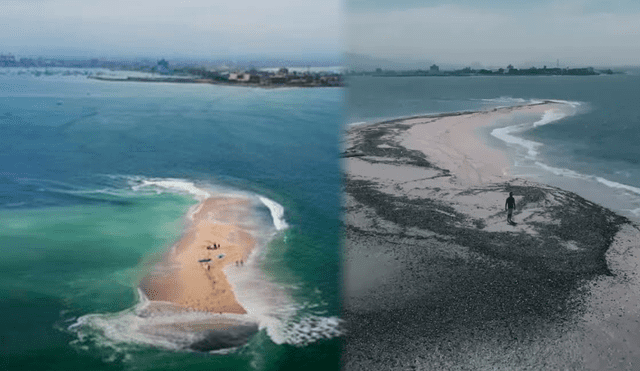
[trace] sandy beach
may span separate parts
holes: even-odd
[[[148,276],[142,280],[140,287],[150,300],[169,302],[191,309],[216,313],[228,313],[245,314],[246,310],[239,304],[226,277],[224,270],[229,265],[240,266],[246,261],[255,245],[250,229],[242,223],[249,211],[249,201],[241,198],[208,198],[198,205],[187,230],[183,236],[166,256],[164,260],[156,265]],[[213,248],[214,244],[220,248]]]
[[[562,108],[560,103],[543,103],[481,111],[408,118],[348,128],[344,149],[345,297],[344,317],[349,327],[343,358],[346,370],[399,369],[624,369],[631,362],[640,362],[640,347],[630,329],[638,329],[636,308],[640,307],[640,285],[635,269],[640,239],[638,226],[609,210],[568,191],[509,175],[510,160],[508,152],[489,147],[478,133],[490,126],[525,115],[542,116],[545,112]],[[513,191],[516,200],[515,225],[506,223],[505,198]],[[611,308],[618,308],[614,324]]]

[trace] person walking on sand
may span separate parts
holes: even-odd
[[[507,216],[507,222],[511,224],[512,222],[513,224],[512,218],[513,210],[515,209],[516,205],[515,200],[513,196],[513,192],[509,192],[509,196],[506,200],[505,205],[505,211],[506,209],[508,213]]]

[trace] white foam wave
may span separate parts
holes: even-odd
[[[262,196],[259,196],[260,201],[269,209],[273,220],[274,225],[277,230],[282,230],[287,228],[288,226],[284,218],[284,207],[274,201]]]
[[[142,292],[138,290],[140,301],[135,307],[118,313],[100,314],[91,314],[79,318],[69,329],[77,334],[79,343],[94,345],[109,348],[109,352],[121,352],[125,357],[131,345],[142,345],[174,350],[186,349],[203,335],[195,331],[185,330],[197,323],[214,323],[229,321],[236,323],[256,324],[262,330],[277,344],[288,344],[298,346],[303,346],[318,340],[339,336],[342,332],[340,319],[326,315],[307,304],[297,304],[288,292],[292,288],[283,287],[265,275],[258,260],[261,256],[259,247],[254,250],[243,267],[227,266],[225,272],[238,301],[247,311],[246,315],[223,315],[205,312],[178,310],[154,310],[152,316],[140,314],[148,311],[149,305],[156,306],[163,305],[169,308],[174,305],[169,303],[149,302]],[[127,176],[125,177],[133,191],[175,192],[192,195],[200,200],[213,196],[208,189],[204,189],[187,180],[168,178],[151,178]],[[269,209],[273,225],[278,231],[288,228],[284,215],[284,207],[276,202],[266,197],[254,194],[244,195],[256,199]],[[269,237],[265,235],[259,246],[267,246]],[[243,193],[232,191],[234,195]]]
[[[527,129],[527,124],[523,125],[517,125],[494,129],[491,133],[491,135],[505,142],[505,143],[514,145],[522,147],[526,149],[526,157],[532,160],[536,158],[538,154],[537,149],[543,144],[541,143],[527,140],[516,136],[511,134],[521,132]]]
[[[575,108],[583,106],[583,102],[573,101],[562,100],[556,99],[548,99],[544,101],[546,101],[555,103],[564,104],[572,107]]]
[[[568,116],[568,114],[559,110],[551,109],[545,111],[542,118],[539,120],[533,123],[533,127],[537,127],[549,124],[550,123],[557,121],[563,118]]]
[[[588,176],[581,174],[572,170],[560,168],[553,167],[540,162],[535,162],[535,165],[555,175],[568,177],[578,179],[588,180]]]
[[[132,189],[137,190],[145,188],[150,188],[154,189],[158,192],[166,191],[190,194],[200,201],[211,197],[211,193],[203,189],[198,187],[192,182],[183,179],[165,178],[152,178],[150,179],[145,179],[137,180],[136,184],[132,185]]]
[[[550,166],[541,162],[537,159],[539,152],[539,148],[544,145],[541,143],[521,138],[516,135],[529,129],[557,122],[566,117],[577,114],[581,110],[586,108],[585,104],[581,102],[561,100],[544,100],[546,101],[561,104],[561,107],[556,107],[546,110],[540,119],[532,123],[527,123],[498,128],[492,130],[491,135],[514,147],[522,149],[524,154],[520,159],[525,159],[522,163],[516,157],[516,166],[528,166],[532,164],[541,169],[557,176],[598,183],[617,191],[617,193],[624,192],[628,196],[632,196],[633,202],[637,201],[640,194],[640,188],[609,180],[601,176],[582,174],[573,170]],[[623,209],[635,215],[640,214],[640,209]]]
[[[640,204],[640,188],[609,180],[600,176],[583,174],[569,169],[559,168],[553,167],[539,162],[535,162],[536,166],[557,176],[572,179],[576,179],[581,181],[588,182],[593,185],[586,189],[592,189],[589,198],[596,197],[597,200],[601,196],[600,202],[606,206],[608,202],[613,202],[608,207],[619,211],[628,216],[640,217],[640,208],[636,207]],[[595,183],[603,185],[612,191],[612,192],[599,188],[593,186]],[[611,195],[616,195],[616,197],[611,197]]]
[[[522,98],[515,98],[507,96],[501,96],[503,97],[494,98],[490,98],[480,99],[480,100],[485,102],[504,103],[518,103],[522,104],[523,103],[527,103],[528,101]]]
[[[550,102],[569,105],[569,106],[576,107],[580,106],[583,104],[582,102],[557,99],[546,99],[532,98],[528,99],[520,98],[516,98],[508,96],[504,96],[496,98],[488,98],[480,99],[481,101],[498,103],[511,104],[540,104],[546,102]]]
[[[296,303],[290,295],[290,291],[297,289],[292,286],[284,286],[271,280],[260,268],[255,250],[244,267],[227,266],[225,273],[232,287],[238,301],[247,312],[248,316],[255,319],[273,342],[277,344],[286,344],[298,346],[303,346],[318,340],[331,338],[342,335],[342,328],[341,321],[335,317],[322,316],[322,311],[318,309],[325,304]]]
[[[539,104],[544,102],[543,100],[535,99],[530,99],[516,98],[505,96],[495,98],[491,98],[481,99],[479,100],[487,103],[498,104],[500,105],[495,108],[502,108],[523,105],[535,104]]]
[[[599,176],[582,174],[572,170],[560,168],[553,167],[539,162],[535,162],[535,165],[555,175],[560,176],[583,180],[595,181],[604,185],[611,188],[625,191],[626,192],[635,196],[640,196],[640,188],[635,187],[613,181],[607,179]]]
[[[226,352],[244,344],[259,330],[263,330],[274,343],[298,346],[305,346],[322,339],[328,339],[343,335],[343,326],[340,318],[310,314],[297,315],[302,311],[314,306],[295,304],[283,288],[267,279],[254,264],[247,263],[244,267],[229,267],[225,270],[230,279],[238,300],[247,311],[247,314],[221,314],[191,310],[166,302],[149,301],[138,288],[139,302],[135,307],[116,313],[101,313],[85,315],[77,319],[68,327],[68,331],[75,333],[77,338],[73,344],[87,351],[93,348],[99,348],[107,355],[107,359],[121,359],[128,356],[140,346],[153,347],[175,351],[191,350],[206,337],[212,338],[210,330],[216,331],[215,335],[224,340],[235,336],[234,342],[223,350],[214,350],[218,353]]]
[[[236,327],[246,327],[257,326],[254,320],[246,315],[230,314],[219,314],[207,312],[187,310],[170,303],[152,302],[147,299],[142,292],[138,289],[140,301],[135,307],[116,313],[101,313],[82,316],[69,326],[68,330],[77,334],[77,344],[86,346],[88,342],[95,346],[118,351],[132,345],[142,345],[156,347],[171,350],[182,350],[186,349],[203,338],[203,329],[216,329],[223,332]]]
[[[532,128],[550,124],[558,121],[566,117],[577,113],[577,107],[581,106],[581,102],[575,102],[559,100],[545,100],[545,101],[563,104],[572,109],[570,111],[559,108],[554,108],[546,110],[540,119],[532,123],[527,123],[499,128],[492,130],[491,135],[500,140],[508,144],[521,147],[526,150],[525,158],[531,160],[535,160],[539,154],[538,150],[543,144],[538,142],[527,140],[519,137],[513,134],[521,133]],[[541,100],[532,100],[529,102],[545,102]]]
[[[600,183],[612,188],[621,189],[628,192],[632,193],[636,195],[640,195],[640,188],[635,187],[611,181],[601,177],[595,176],[594,178]]]

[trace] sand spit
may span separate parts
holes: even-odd
[[[624,254],[639,253],[640,231],[625,218],[565,190],[508,176],[510,160],[501,152],[485,146],[476,133],[479,128],[520,115],[542,115],[560,104],[547,102],[525,106],[397,120],[349,128],[344,156],[345,178],[345,318],[348,328],[343,361],[347,370],[384,369],[598,369],[602,366],[624,369],[629,361],[640,362],[640,344],[629,336],[624,349],[609,350],[622,336],[624,324],[605,325],[605,313],[616,300],[602,294],[613,288],[624,289],[627,309],[640,306],[640,288],[621,278],[634,267],[618,263]],[[507,225],[504,204],[509,191],[514,193],[518,207],[514,217],[518,225]],[[599,342],[587,342],[592,334],[601,334]],[[611,357],[603,361],[593,354],[605,354]],[[633,323],[633,310],[624,322]]]
[[[224,197],[206,198],[196,207],[186,231],[177,243],[140,283],[141,293],[149,300],[136,315],[141,318],[155,318],[151,325],[139,328],[141,332],[159,337],[186,338],[184,348],[205,351],[231,347],[243,344],[258,331],[258,323],[250,318],[234,317],[248,313],[238,301],[225,274],[225,267],[234,266],[243,267],[256,244],[253,228],[248,221],[251,205],[249,199]]]
[[[224,267],[228,265],[238,265],[245,262],[255,245],[255,241],[250,230],[241,222],[249,211],[249,201],[244,199],[228,198],[211,198],[204,200],[193,215],[193,222],[184,235],[167,255],[141,283],[140,287],[149,300],[171,302],[192,309],[217,313],[227,313],[246,314],[245,310],[237,301],[224,272]],[[214,249],[213,244],[221,246]]]

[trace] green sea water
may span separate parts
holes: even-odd
[[[337,369],[339,365],[341,324],[337,316],[340,311],[339,190],[338,139],[342,121],[341,89],[285,89],[277,90],[173,84],[105,83],[78,76],[17,74],[8,69],[0,74],[0,275],[0,369],[17,370],[258,370]],[[261,330],[243,346],[211,352],[194,352],[173,339],[150,339],[140,335],[134,325],[147,323],[135,316],[135,309],[144,303],[137,286],[144,275],[182,235],[191,209],[204,192],[211,195],[234,195],[253,199],[262,242],[251,269],[256,289],[252,303],[262,309]]]
[[[66,346],[74,340],[74,335],[66,331],[65,326],[78,315],[99,311],[114,312],[126,309],[136,300],[134,288],[143,272],[143,262],[156,260],[178,238],[182,230],[182,218],[193,201],[187,197],[168,194],[160,196],[129,197],[127,203],[112,205],[82,205],[37,209],[1,210],[2,260],[0,264],[0,288],[3,318],[0,331],[3,335],[3,350],[10,365],[28,366],[34,369],[46,368],[50,360],[72,366],[78,356],[76,348]]]

